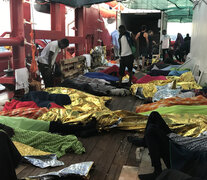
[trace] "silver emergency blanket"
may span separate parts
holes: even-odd
[[[115,128],[122,122],[122,118],[119,118],[118,121],[113,124],[114,125],[109,126],[109,129]]]
[[[153,103],[154,102],[158,101],[162,99],[166,99],[168,98],[177,96],[180,93],[181,89],[181,88],[174,89],[170,89],[172,88],[172,83],[168,83],[167,85],[161,86],[156,86],[157,90],[157,91],[152,99]]]
[[[143,92],[143,88],[142,87],[138,87],[136,92],[135,96],[142,100],[146,99],[145,98]]]
[[[188,91],[190,92],[185,92],[177,95],[177,97],[184,98],[190,98],[195,97],[195,92]]]
[[[51,155],[37,156],[25,156],[23,157],[25,161],[30,163],[31,164],[40,168],[55,167],[64,165],[65,164],[61,161],[57,160],[57,156],[54,154],[49,154]]]
[[[79,176],[86,177],[88,176],[89,172],[92,167],[94,163],[93,161],[87,161],[89,162],[84,162],[73,164],[65,168],[60,170],[61,171],[53,172],[52,172],[35,176],[31,176],[28,178],[32,179],[39,178],[42,180],[47,180],[56,179],[58,177],[66,177],[70,175],[75,175]]]

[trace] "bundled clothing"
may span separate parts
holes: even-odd
[[[207,171],[206,173],[207,167],[207,150],[206,152],[207,146],[207,138],[206,136],[196,137],[197,138],[189,137],[183,137],[173,133],[168,135],[170,139],[170,152],[171,168],[176,169],[195,177],[199,177],[203,179],[207,179]]]
[[[110,85],[110,82],[103,79],[91,78],[81,75],[80,75],[77,77],[73,78],[73,80],[75,80],[86,83],[92,83],[102,85]],[[107,72],[106,74],[108,74]],[[111,75],[110,73],[109,75]]]
[[[105,92],[104,89],[98,88],[100,89],[94,88],[92,87],[91,84],[78,81],[74,79],[65,79],[60,85],[60,87],[64,87],[76,89],[81,91],[85,92],[98,96],[102,96],[107,95],[107,89]],[[97,83],[97,87],[100,87],[100,84],[99,86]],[[104,87],[106,90],[105,86],[102,86],[101,87]]]
[[[150,71],[154,69],[159,70],[159,69],[166,70],[171,70],[169,69],[165,69],[163,68],[167,68],[171,65],[163,63],[163,61],[159,61],[161,62],[154,63],[147,67],[147,70]]]
[[[168,76],[168,75],[171,71],[157,70],[151,70],[148,74],[147,72],[148,75],[153,76]]]
[[[80,78],[76,78],[72,79],[66,79],[61,83],[60,87],[64,87],[76,89],[81,91],[85,92],[98,96],[113,96],[111,95],[118,96],[125,96],[130,94],[131,93],[127,90],[122,88],[117,89],[116,87],[109,85],[101,83],[93,82],[86,82],[82,79],[85,79],[83,78],[79,79]],[[85,78],[90,79],[93,79],[91,78],[85,77]]]
[[[60,106],[68,105],[71,104],[71,101],[69,96],[65,94],[49,94],[48,92],[40,91],[32,91],[24,95],[21,99],[21,101],[34,101],[38,106],[39,107],[45,107],[49,108],[51,107],[51,103],[54,103]]]

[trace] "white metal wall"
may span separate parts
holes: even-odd
[[[191,58],[194,64],[199,65],[199,70],[207,73],[207,4],[205,4],[202,0],[195,8],[193,14],[193,26],[191,44]]]

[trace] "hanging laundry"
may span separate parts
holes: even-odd
[[[29,77],[29,73],[26,67],[25,68],[15,69],[15,82],[16,80],[15,89],[17,90],[21,89],[25,89],[25,92],[28,92],[29,88],[29,83],[28,81]]]

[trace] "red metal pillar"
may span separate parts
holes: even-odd
[[[64,36],[65,38],[65,6],[61,4],[53,3],[51,3],[51,31],[57,31],[61,32],[62,39]],[[54,39],[56,39],[55,36]]]
[[[30,7],[30,3],[24,3],[23,6],[24,19],[28,22],[31,22],[31,14]],[[26,41],[30,43],[31,42],[31,38],[30,34],[31,32],[32,26],[33,25],[26,23],[24,25],[24,32]],[[30,57],[32,56],[31,47],[32,46],[26,45],[25,46],[25,53],[26,57]]]
[[[65,5],[61,4],[53,3],[52,2],[50,7],[51,19],[51,31],[54,32],[58,32],[60,33],[60,37],[57,39],[57,37],[56,36],[52,37],[51,36],[51,40],[58,40],[63,38],[65,38]],[[58,62],[58,60],[63,58],[63,53],[62,53],[58,56],[57,60]]]
[[[44,39],[57,40],[61,39],[65,37],[65,5],[56,3],[51,3],[50,6],[51,24],[51,29],[50,31],[46,30],[35,30],[35,35],[36,39]]]
[[[24,45],[24,41],[23,37],[17,37],[5,38],[1,38],[0,36],[0,46],[17,46],[21,45],[22,47]]]
[[[24,33],[23,8],[23,4],[22,0],[10,0],[10,9],[11,27],[11,39],[12,37],[16,38],[19,37],[24,39]],[[22,45],[14,46],[13,47],[13,53],[14,67],[15,69],[25,67],[25,48],[23,44]]]
[[[76,8],[75,11],[75,26],[77,30],[75,33],[75,36],[78,37],[84,37],[84,31],[85,15],[85,8]],[[80,43],[76,44],[76,56],[81,55],[81,54],[85,53],[84,42],[83,40],[82,43]]]

